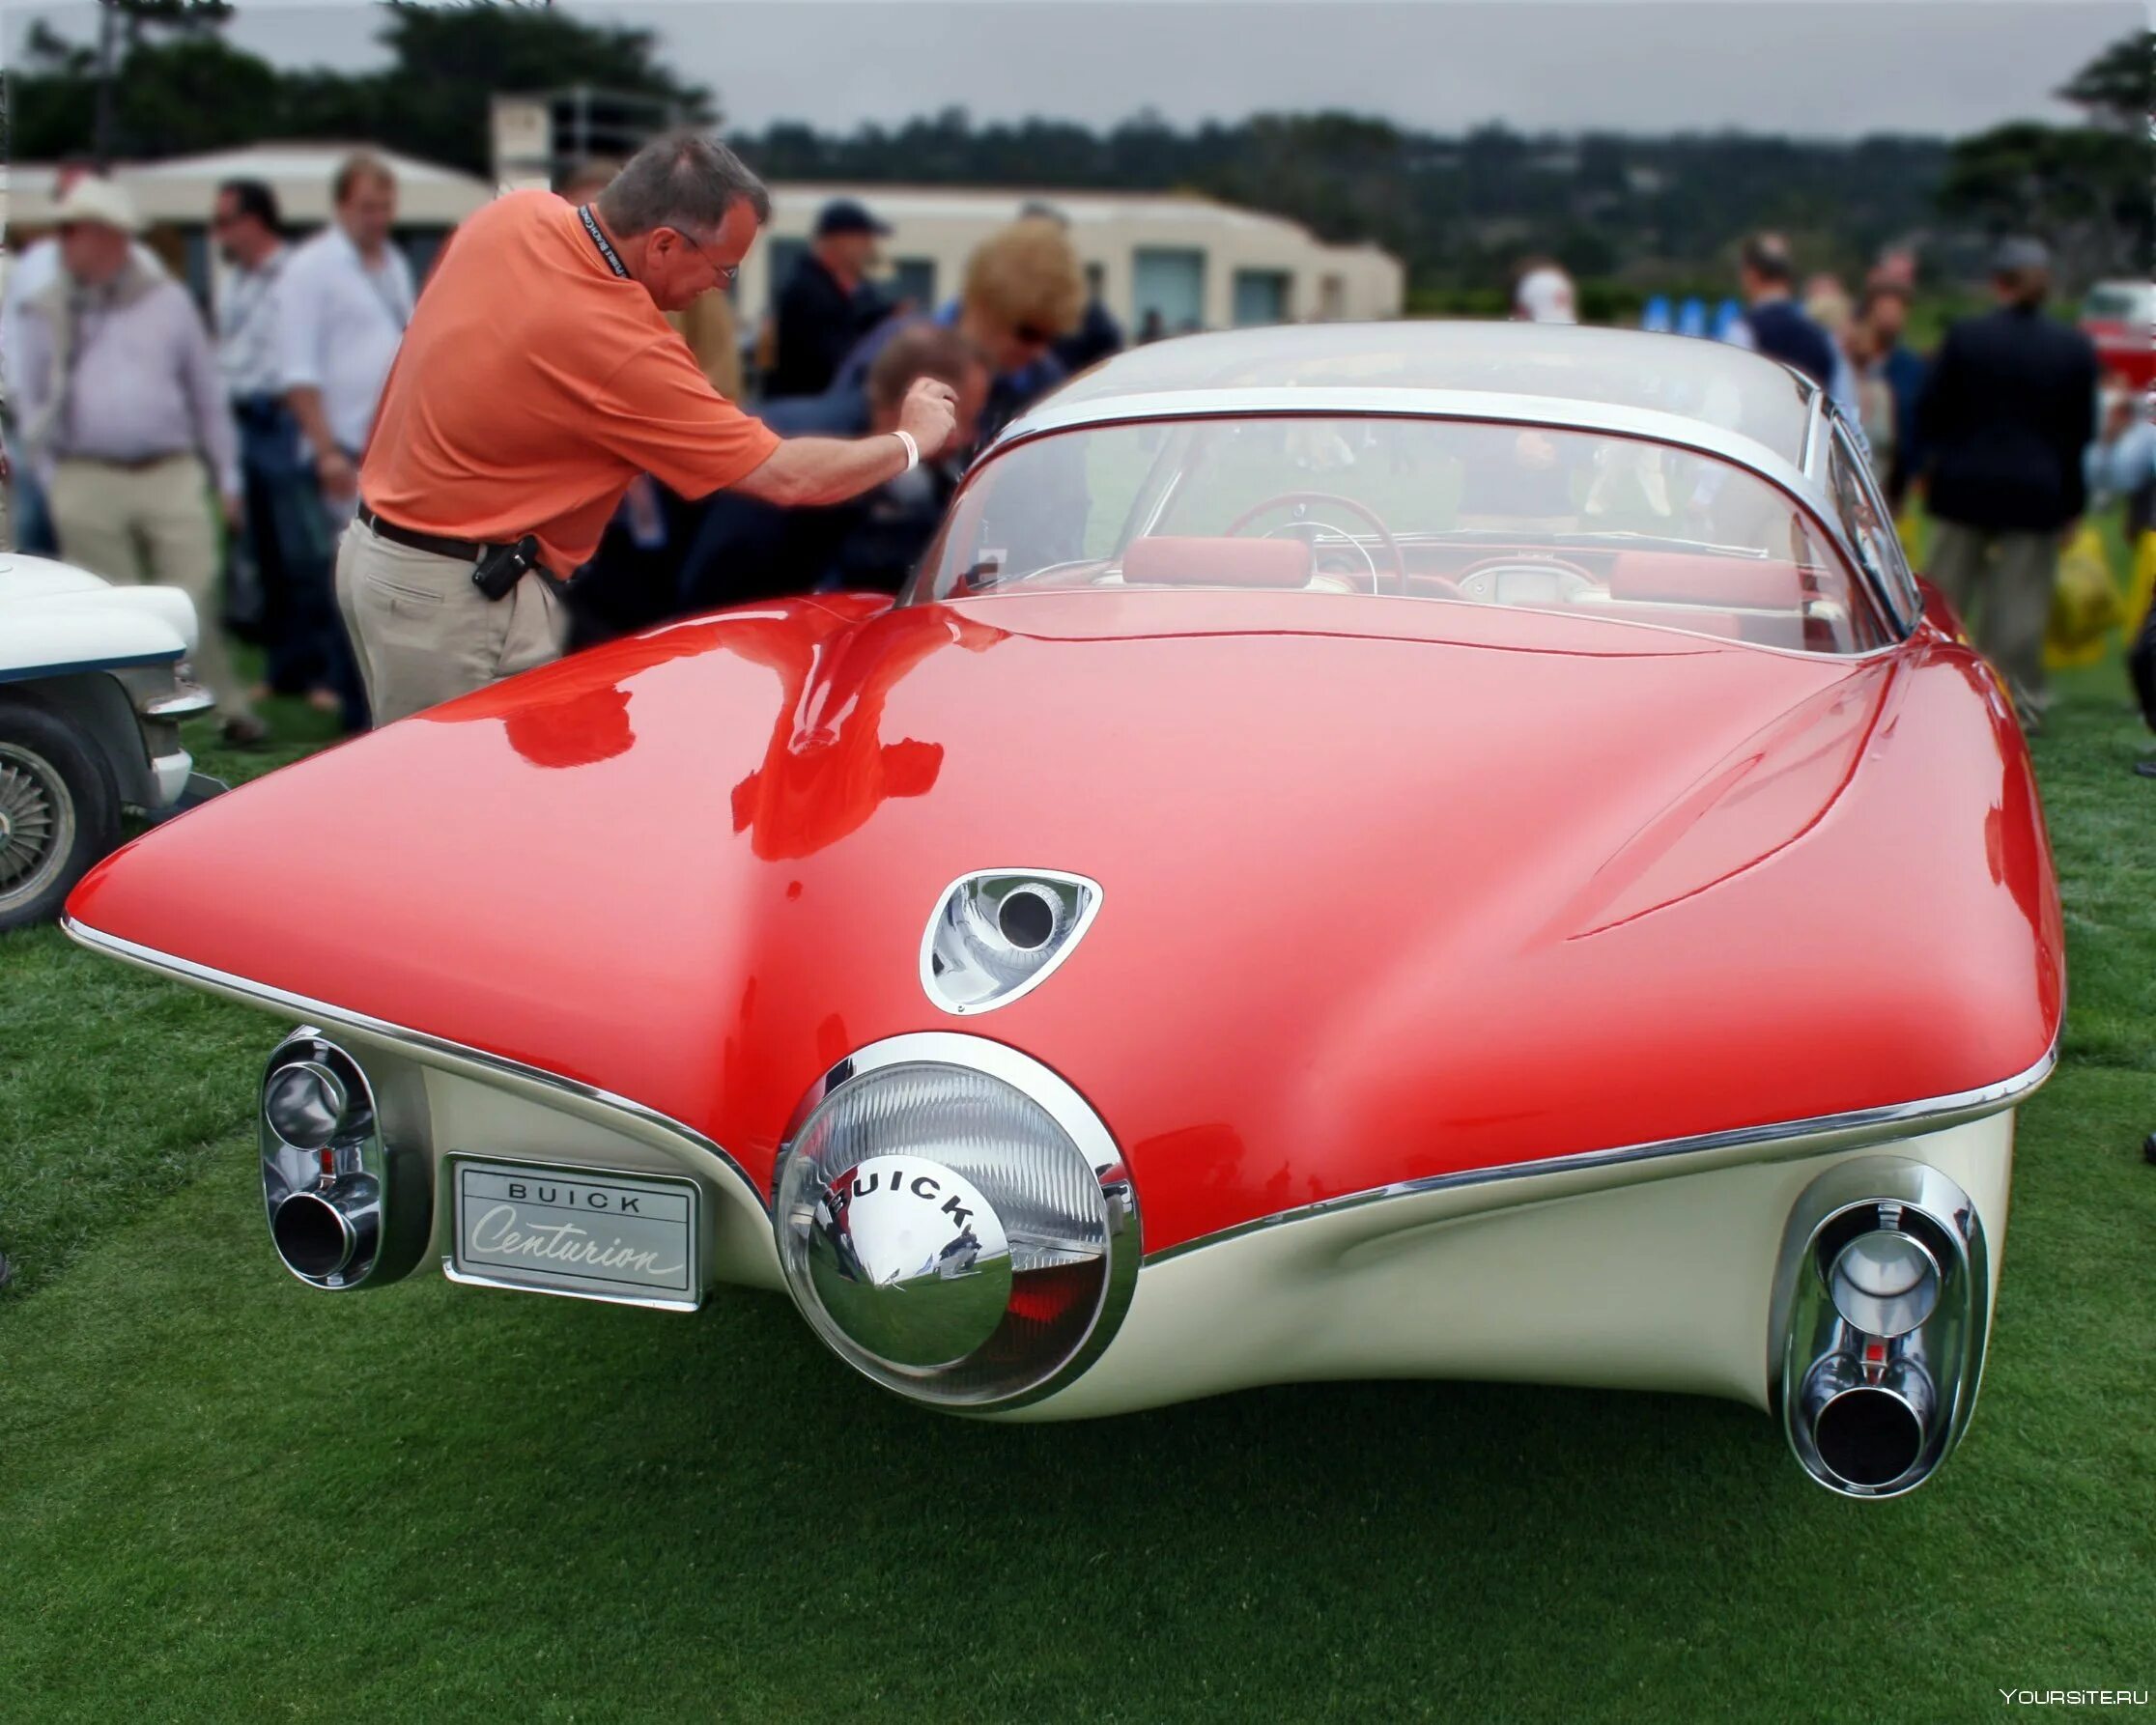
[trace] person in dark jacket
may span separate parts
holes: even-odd
[[[2020,238],[2000,244],[1992,270],[1998,309],[1952,325],[1942,343],[1918,410],[1918,433],[1926,447],[1928,500],[1934,523],[1928,572],[2004,676],[2026,724],[2038,724],[2047,696],[2042,651],[2059,553],[2085,506],[2084,457],[2094,432],[2099,366],[2088,337],[2042,314],[2049,288],[2049,254],[2039,241]]]
[[[1799,369],[1825,390],[1834,383],[1838,359],[1832,338],[1797,304],[1793,296],[1794,265],[1787,248],[1777,237],[1763,234],[1745,240],[1739,259],[1740,281],[1747,306],[1742,321],[1745,335],[1739,343]]]
[[[837,199],[826,204],[819,214],[810,244],[782,289],[776,308],[773,366],[764,385],[767,399],[820,395],[830,386],[842,362],[864,334],[889,315],[890,304],[865,275],[874,261],[876,242],[891,230],[852,199]]]
[[[824,589],[898,591],[940,523],[955,482],[942,467],[926,463],[871,493],[830,507],[784,509],[723,492],[711,499],[680,574],[674,614]],[[883,347],[860,392],[835,388],[822,396],[767,404],[763,421],[783,436],[863,436],[890,429],[910,385],[923,376],[949,384],[956,394],[957,448],[969,447],[989,382],[985,360],[962,336],[924,320],[908,326]]]
[[[1096,295],[1090,295],[1078,329],[1057,341],[1050,350],[1054,358],[1066,374],[1073,376],[1101,360],[1121,353],[1126,345],[1121,327]]]

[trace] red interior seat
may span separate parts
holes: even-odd
[[[1122,568],[1124,582],[1137,585],[1186,585],[1283,589],[1307,586],[1314,568],[1311,545],[1299,539],[1217,536],[1154,536],[1135,539],[1123,550]]]
[[[1703,605],[1747,608],[1801,610],[1806,593],[1795,562],[1652,551],[1623,551],[1612,560],[1607,578],[1611,599],[1645,604]]]

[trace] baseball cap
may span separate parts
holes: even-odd
[[[142,232],[142,224],[127,192],[111,180],[87,175],[75,183],[54,206],[52,225],[100,224],[133,236]]]
[[[864,205],[852,199],[835,199],[824,205],[816,220],[814,235],[818,238],[844,234],[866,233],[881,236],[889,235],[892,231],[888,225],[874,218]]]

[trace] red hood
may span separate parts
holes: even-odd
[[[1621,624],[1409,601],[1195,592],[1009,596],[885,611],[869,601],[790,602],[674,626],[500,685],[242,788],[109,859],[71,900],[82,923],[200,964],[496,1053],[632,1097],[719,1140],[758,1180],[810,1080],[855,1047],[910,1030],[958,1029],[1010,1042],[1054,1065],[1092,1099],[1132,1158],[1151,1251],[1290,1205],[1414,1177],[1958,1092],[2031,1066],[2056,1034],[2061,987],[2057,902],[2028,760],[1978,661],[1925,630],[1908,651],[1858,662],[1788,655]],[[918,943],[940,890],[967,869],[1027,865],[1080,872],[1103,884],[1103,910],[1080,947],[1042,989],[962,1026],[931,1005],[918,981]]]

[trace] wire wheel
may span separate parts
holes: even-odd
[[[16,741],[0,739],[0,915],[24,906],[43,893],[66,865],[74,847],[77,822],[74,799],[59,771],[43,754]]]

